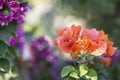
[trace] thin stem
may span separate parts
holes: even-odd
[[[72,55],[71,53],[71,55],[73,62],[74,65],[77,70],[79,79],[80,79],[80,76],[79,67],[76,65],[75,60]],[[79,65],[80,65],[80,64],[79,63]]]
[[[77,66],[76,62],[75,64],[75,59],[72,58],[73,62],[74,65],[77,70],[79,69]]]

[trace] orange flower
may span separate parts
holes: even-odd
[[[108,56],[112,56],[115,52],[116,48],[113,47],[113,42],[109,41],[107,43],[107,49],[105,54],[104,55]]]
[[[56,31],[58,35],[58,36],[62,36],[65,32],[69,32],[70,31],[71,32],[69,28],[67,27],[63,28],[65,29],[60,29]]]
[[[81,28],[81,26],[77,25],[79,26],[72,25],[71,28],[66,27],[60,30],[57,30],[58,37],[59,36],[65,35],[63,34],[69,32],[72,34],[72,37],[76,38],[77,40],[80,34]]]
[[[90,54],[94,51],[98,49],[99,47],[100,46],[96,43],[89,40],[89,44],[87,52]]]
[[[111,64],[111,58],[107,57],[105,57],[101,62],[106,68]]]
[[[81,51],[87,51],[87,50],[89,46],[89,42],[88,38],[84,38],[84,39],[77,42],[73,45],[72,49],[72,53],[76,54],[80,54]]]
[[[80,42],[81,44],[80,43],[81,47],[81,50],[85,52],[88,50],[90,43],[89,39],[84,37]]]
[[[81,35],[81,39],[84,40],[84,38],[87,38],[87,42],[88,44],[86,50],[90,55],[93,51],[97,50],[99,45],[96,43],[96,41],[98,37],[99,32],[95,29],[86,29],[84,30],[83,31]],[[84,41],[83,43],[85,43]],[[94,55],[95,55],[95,54],[94,53]]]
[[[115,48],[113,46],[113,42],[109,41],[107,33],[106,35],[103,30],[99,31],[98,31],[95,29],[84,29],[82,33],[81,30],[81,26],[78,26],[72,25],[71,28],[65,27],[64,29],[58,30],[57,29],[57,33],[59,37],[55,39],[55,44],[64,52],[68,53],[72,53],[72,56],[75,57],[82,52],[86,52],[92,55],[99,56],[103,55],[112,56],[114,54],[115,50]]]
[[[80,46],[81,43],[80,42],[76,42],[73,46],[72,49],[72,53],[75,54],[79,54],[81,51],[81,44]]]
[[[71,30],[72,28],[73,33],[73,37],[77,39],[78,39],[79,35],[80,37],[81,26],[79,24],[78,26],[72,25]]]
[[[81,36],[82,39],[86,37],[87,38],[88,38],[89,43],[88,47],[86,51],[90,54],[98,56],[104,54],[106,50],[107,46],[106,42],[100,41],[99,37],[100,38],[104,36],[102,35],[103,33],[98,31],[95,29],[86,29],[84,30],[83,31],[83,32]]]
[[[114,53],[116,49],[117,48],[113,47],[113,42],[112,42],[108,39],[108,35],[105,34],[104,31],[101,30],[99,33],[99,37],[98,41],[106,41],[107,45],[107,48],[105,53],[103,54],[107,56],[112,56]]]
[[[95,48],[98,48],[91,53],[92,54],[98,56],[103,55],[106,51],[107,47],[107,43],[103,41],[99,41],[97,47]]]
[[[57,33],[59,37],[55,39],[55,43],[63,52],[70,53],[72,52],[72,48],[74,44],[74,42],[75,44],[80,34],[81,28],[81,26],[78,26],[72,25],[72,27],[70,28],[67,27],[61,30],[58,30]]]
[[[70,35],[64,34],[64,35],[59,37],[55,39],[55,41],[57,45],[63,52],[70,53],[72,52],[72,47],[73,45],[76,41],[76,39],[72,37],[70,33],[68,34]]]
[[[99,32],[99,33],[97,41],[108,41],[108,35],[103,32],[105,31],[102,30],[100,31]]]
[[[95,29],[86,29],[84,30],[83,31],[83,32],[81,36],[81,40],[82,39],[85,37],[87,37],[89,41],[89,45],[87,51],[90,55],[91,54],[98,56],[101,55],[105,55],[112,56],[114,54],[115,50],[114,46],[113,48],[112,45],[113,47],[113,42],[109,41],[108,39],[108,35],[104,33],[104,31],[103,30],[99,31],[98,31]]]

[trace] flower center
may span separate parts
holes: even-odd
[[[0,9],[0,13],[1,11],[4,16],[5,16],[9,14],[10,14],[10,10],[8,6],[5,4],[4,4],[2,9]]]

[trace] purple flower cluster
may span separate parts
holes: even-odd
[[[28,9],[27,3],[19,3],[18,1],[14,0],[0,0],[0,25],[3,26],[8,25],[11,21],[15,20],[19,23],[17,24],[22,24],[24,21],[24,15],[26,14],[24,14]]]
[[[30,48],[32,55],[33,56],[31,60],[31,66],[33,71],[32,72],[37,75],[41,74],[41,75],[45,75],[45,73],[47,78],[48,77],[52,80],[56,77],[58,76],[58,75],[54,68],[56,64],[57,60],[58,62],[58,58],[54,53],[53,55],[53,50],[52,52],[51,47],[49,43],[45,38],[46,37],[40,37],[32,41]],[[45,71],[46,72],[48,73],[46,75]],[[48,71],[49,69],[49,72],[46,71]],[[43,79],[45,78],[44,76]],[[41,77],[42,80],[42,76]]]
[[[9,42],[12,47],[17,47],[21,49],[24,45],[23,45],[25,41],[24,33],[22,27],[23,22],[24,24],[24,19],[25,13],[28,9],[27,3],[26,2],[22,3],[20,3],[16,0],[0,0],[0,24],[1,26],[8,25],[11,21],[15,20],[19,23],[18,24],[17,30],[16,37],[15,39],[13,36],[10,37]],[[5,11],[8,11],[8,14],[4,14]]]
[[[34,65],[34,63],[37,64],[34,62],[41,60],[41,61],[44,60],[47,62],[50,62],[48,63],[52,64],[56,63],[57,59],[58,59],[56,55],[52,53],[54,52],[52,51],[48,41],[43,37],[41,37],[39,38],[34,40],[31,45],[30,48],[32,54],[31,55],[33,56],[31,60],[33,63]]]
[[[44,58],[48,56],[51,52],[50,50],[50,46],[48,42],[44,37],[40,37],[40,38],[34,40],[31,45],[31,48],[30,48],[32,52],[32,54],[34,57],[39,59],[40,58]]]

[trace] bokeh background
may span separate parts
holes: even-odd
[[[29,53],[28,47],[27,45],[31,43],[34,39],[43,36],[48,40],[50,47],[51,45],[52,54],[55,54],[56,58],[54,64],[48,63],[47,60],[45,63],[44,59],[38,60],[38,61],[41,67],[43,64],[45,68],[44,71],[37,72],[37,70],[32,71],[32,69],[27,67],[27,71],[23,70],[23,72],[22,73],[27,76],[29,76],[26,78],[25,76],[23,80],[62,80],[60,77],[60,72],[63,66],[70,64],[72,64],[71,60],[69,56],[62,53],[59,49],[54,46],[54,39],[57,35],[56,34],[56,30],[63,27],[67,26],[71,26],[73,24],[78,24],[82,26],[83,27],[93,28],[97,28],[97,30],[101,30],[101,29],[105,31],[105,33],[109,35],[110,40],[114,41],[114,46],[116,46],[119,50],[120,46],[120,0],[20,0],[18,1],[24,2],[28,1],[29,8],[30,8],[26,14],[26,18],[25,16],[26,21],[23,26],[23,29],[25,33],[26,42],[25,53],[27,53],[23,56],[27,56],[23,59],[27,60]],[[112,63],[107,69],[109,77],[109,79],[102,79],[105,80],[120,80],[120,75],[119,77],[120,71],[120,59],[116,59],[119,61],[116,63]],[[17,80],[17,78],[11,78],[11,80]],[[33,76],[33,71],[36,74],[34,75]],[[118,51],[118,54],[120,54],[120,51]],[[50,72],[54,71],[53,72],[53,73]],[[32,75],[32,79],[31,77]],[[52,79],[51,77],[52,75]]]

